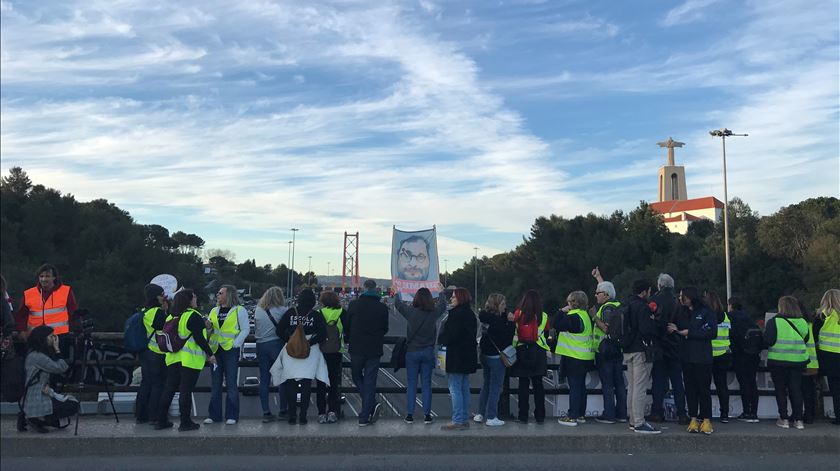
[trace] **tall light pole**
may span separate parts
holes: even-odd
[[[290,287],[291,273],[290,269],[291,261],[291,251],[293,242],[288,240],[288,248],[287,271],[287,282],[286,286],[288,298],[291,299],[291,292]]]
[[[732,296],[730,261],[729,236],[728,225],[728,197],[727,178],[726,155],[726,149],[725,144],[727,136],[748,136],[748,134],[735,134],[730,130],[726,128],[718,130],[713,130],[709,132],[712,137],[721,137],[722,141],[723,168],[724,186],[724,233],[725,255],[726,284],[727,296],[727,302]]]
[[[477,255],[478,247],[474,247],[475,254],[474,257],[474,297],[475,301],[474,306],[478,306],[478,276]]]
[[[327,275],[329,278],[330,274],[330,266],[331,262],[328,261],[327,263],[328,267]]]
[[[307,275],[308,273],[308,279],[307,284],[311,286],[311,274],[312,274],[311,270],[312,256],[308,256],[308,262],[309,260],[308,266],[308,270]]]
[[[292,241],[291,264],[290,290],[290,294],[293,294],[294,282],[294,267],[295,245],[295,238],[296,232],[301,229],[295,228],[291,228],[292,233],[293,237]]]
[[[448,272],[448,259],[444,259],[445,266],[444,281],[444,288],[445,288],[447,284]]]

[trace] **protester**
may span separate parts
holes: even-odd
[[[435,364],[435,340],[437,335],[436,326],[437,321],[446,311],[446,298],[442,295],[438,297],[437,304],[433,299],[430,291],[426,288],[420,288],[416,293],[411,304],[403,302],[398,292],[395,298],[395,308],[407,320],[405,365],[407,377],[406,395],[407,405],[407,414],[404,420],[408,423],[412,423],[416,405],[417,380],[419,373],[421,385],[424,416],[424,423],[432,423],[432,374]]]
[[[440,344],[446,347],[446,361],[445,365],[452,404],[452,422],[441,427],[442,430],[453,431],[469,429],[470,391],[470,381],[469,376],[476,371],[478,362],[476,349],[477,319],[470,306],[471,296],[468,290],[464,288],[456,288],[450,300],[451,308],[438,340]]]
[[[318,344],[326,337],[326,323],[321,312],[313,309],[316,303],[315,295],[311,289],[303,289],[297,297],[297,305],[286,313],[279,324],[279,332],[281,339],[286,346],[281,352],[274,366],[273,382],[284,386],[288,408],[288,423],[292,425],[299,423],[303,425],[307,424],[307,413],[310,402],[312,381],[314,379],[330,384],[327,366]],[[294,358],[287,353],[288,343],[299,324],[310,346],[309,356],[305,358]],[[298,393],[300,394],[299,417],[296,413]]]
[[[621,305],[616,299],[615,285],[608,281],[604,281],[597,266],[592,273],[598,282],[595,293],[596,309],[592,317],[593,327],[593,348],[595,352],[595,360],[601,383],[604,407],[603,413],[595,419],[598,423],[613,424],[617,421],[627,422],[627,394],[623,370],[623,359],[619,341],[622,329],[620,313],[617,308]]]
[[[595,354],[592,348],[593,336],[592,320],[587,312],[588,306],[588,298],[583,291],[573,291],[566,298],[567,305],[559,312],[554,321],[554,327],[557,333],[557,342],[555,353],[561,355],[563,372],[567,379],[569,387],[569,407],[568,412],[565,416],[558,418],[558,423],[565,426],[575,426],[586,421],[585,417],[587,397],[586,384],[586,377],[588,370],[592,369]]]
[[[250,328],[247,310],[240,303],[235,285],[222,285],[216,295],[217,305],[210,312],[209,319],[212,325],[212,331],[209,342],[219,365],[212,370],[211,396],[208,408],[209,417],[204,420],[205,425],[222,421],[223,414],[222,405],[222,388],[224,382],[226,389],[226,398],[224,408],[224,415],[227,425],[235,425],[239,418],[239,396],[238,373],[241,348],[249,334]]]
[[[375,401],[375,391],[381,357],[383,353],[384,337],[388,331],[388,308],[382,303],[374,280],[368,279],[363,284],[365,290],[358,298],[349,304],[347,320],[345,328],[348,333],[349,345],[349,352],[351,359],[352,376],[362,401],[362,407],[359,413],[359,426],[366,426],[377,421],[380,410],[380,404]]]
[[[320,312],[325,321],[325,338],[321,341],[320,348],[325,360],[329,379],[329,386],[320,380],[317,384],[316,399],[319,423],[336,423],[340,416],[340,391],[342,375],[342,357],[344,350],[344,323],[347,317],[346,312],[342,309],[338,295],[333,291],[324,290],[320,296],[319,301],[322,306]]]
[[[263,414],[262,422],[267,423],[275,420],[270,410],[269,391],[271,379],[270,370],[284,346],[283,342],[277,334],[277,327],[288,309],[285,305],[285,299],[281,288],[272,285],[263,295],[260,299],[255,310],[254,331],[259,372],[259,396]],[[288,418],[287,413],[288,406],[283,385],[281,383],[278,397],[279,407],[278,419],[282,420]]]
[[[663,356],[655,361],[652,368],[652,398],[651,413],[647,420],[651,422],[665,422],[664,400],[670,384],[670,388],[673,395],[678,423],[682,425],[688,425],[689,421],[686,410],[685,393],[681,363],[678,352],[678,348],[683,339],[679,334],[666,332],[661,342]],[[670,275],[662,273],[658,276],[657,283],[658,293],[650,297],[651,301],[656,304],[655,316],[657,324],[664,332],[664,326],[674,322],[674,317],[680,305],[674,292],[674,280]]]
[[[135,414],[136,424],[148,423],[151,417],[153,426],[156,423],[160,400],[166,380],[166,369],[165,356],[158,346],[153,333],[162,328],[168,314],[168,301],[163,288],[154,284],[149,284],[144,287],[144,307],[143,322],[148,340],[147,347],[139,353],[142,377],[135,404]]]
[[[778,313],[765,325],[764,340],[768,347],[767,365],[773,380],[779,415],[776,425],[782,428],[790,428],[792,419],[794,428],[804,429],[803,417],[803,400],[801,390],[802,373],[809,362],[809,357],[806,343],[810,336],[807,322],[802,317],[798,300],[792,296],[782,296],[778,302]],[[788,399],[789,399],[793,410],[788,414]]]
[[[816,413],[816,409],[818,397],[817,387],[819,368],[819,363],[816,348],[816,340],[814,326],[815,314],[809,311],[799,299],[799,306],[802,314],[807,323],[809,332],[806,344],[809,359],[808,363],[803,371],[803,375],[801,379],[801,389],[803,400],[803,424],[813,424]]]
[[[816,327],[818,338],[817,352],[820,366],[820,374],[826,377],[833,402],[834,418],[832,422],[835,425],[840,425],[840,289],[828,289],[823,296],[817,314]]]
[[[647,301],[651,291],[651,284],[646,280],[636,280],[632,286],[632,294],[625,302],[627,306],[622,343],[624,363],[627,367],[628,385],[627,407],[630,424],[635,433],[652,434],[657,434],[662,432],[645,421],[645,406],[647,394],[647,386],[651,380],[652,362],[653,358],[646,357],[652,355],[656,340],[661,335],[658,331],[654,313]]]
[[[518,399],[519,407],[517,421],[521,423],[527,423],[529,415],[529,383],[533,389],[534,403],[534,418],[538,424],[543,424],[545,419],[545,395],[543,383],[543,378],[547,371],[547,359],[546,352],[550,350],[544,335],[548,325],[548,315],[542,311],[542,301],[539,294],[536,290],[528,290],[524,295],[518,307],[514,313],[514,322],[516,326],[516,332],[512,343],[517,353],[517,360],[510,370],[510,376],[519,378],[518,387]]]
[[[696,287],[686,287],[681,290],[679,299],[684,309],[678,310],[673,322],[667,325],[668,332],[680,334],[686,340],[679,346],[690,422],[687,429],[689,433],[713,434],[710,387],[712,378],[713,355],[711,342],[717,335],[716,315],[703,301]]]
[[[79,409],[79,401],[71,400],[58,400],[51,388],[49,383],[51,374],[62,374],[68,370],[69,366],[65,360],[60,358],[61,353],[59,340],[53,328],[48,325],[34,326],[28,336],[28,352],[25,362],[25,368],[26,388],[23,406],[23,410],[28,424],[32,426],[34,430],[40,433],[48,433],[47,426],[58,427],[60,419],[69,417],[77,413]]]
[[[717,336],[712,341],[713,364],[712,371],[715,387],[715,391],[718,397],[720,408],[719,420],[723,423],[729,423],[729,404],[728,373],[732,365],[731,343],[730,338],[731,327],[730,318],[724,308],[718,295],[713,291],[707,291],[704,296],[706,305],[715,313],[717,325]]]
[[[205,360],[215,367],[218,363],[209,345],[206,331],[207,321],[197,310],[197,297],[192,289],[183,289],[175,294],[167,321],[178,318],[178,336],[187,341],[179,351],[165,354],[167,369],[166,385],[160,401],[156,430],[171,428],[174,424],[168,420],[168,411],[176,392],[179,393],[180,431],[189,431],[198,429],[200,425],[192,421],[192,394],[201,371],[205,365]]]
[[[483,382],[480,395],[478,412],[473,419],[477,422],[483,422],[488,426],[501,426],[505,424],[504,420],[499,418],[498,406],[507,367],[501,361],[501,352],[512,344],[515,328],[513,313],[507,312],[505,296],[498,293],[492,293],[488,298],[483,309],[479,313],[479,320],[486,329],[482,336],[480,343],[481,362],[483,375]]]
[[[749,423],[759,423],[757,415],[759,397],[757,385],[756,375],[760,359],[761,343],[761,333],[756,323],[749,314],[743,309],[743,305],[739,298],[733,297],[728,300],[728,311],[732,327],[730,336],[733,364],[740,391],[743,411],[737,420]]]
[[[70,332],[71,325],[75,324],[75,313],[78,308],[75,296],[70,286],[62,283],[59,278],[59,273],[56,267],[50,264],[43,264],[37,270],[38,283],[24,292],[23,300],[16,314],[17,329],[22,332],[27,332],[40,325],[47,325],[53,328],[55,334],[59,337],[60,349],[64,358],[69,358],[70,348],[75,342],[75,338]]]

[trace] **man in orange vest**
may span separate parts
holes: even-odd
[[[65,345],[73,341],[73,337],[70,333],[71,316],[78,306],[70,286],[62,284],[59,280],[57,268],[50,264],[45,264],[38,268],[38,284],[24,292],[24,298],[16,315],[19,325],[25,322],[25,329],[27,333],[37,326],[47,325],[53,328],[55,334],[59,336],[59,341],[63,344],[60,351],[67,352]]]

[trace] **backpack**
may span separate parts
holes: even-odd
[[[630,335],[632,328],[629,312],[629,302],[624,302],[614,310],[613,314],[615,319],[610,326],[609,336],[618,343],[622,350],[626,348],[631,347],[635,339],[635,335]],[[622,327],[614,332],[612,328],[614,324]]]
[[[310,351],[310,346],[308,341],[305,336],[302,323],[298,323],[294,331],[286,345],[286,349],[289,356],[296,359],[305,359],[309,357]]]
[[[145,327],[143,322],[145,314],[143,310],[138,310],[125,321],[124,328],[124,348],[128,351],[134,353],[139,353],[146,349],[149,342],[154,334],[147,336]]]
[[[764,343],[762,331],[754,324],[754,325],[747,329],[744,335],[742,349],[745,354],[750,355],[756,355],[760,353],[763,348],[763,342]]]
[[[181,339],[178,333],[178,328],[181,315],[175,316],[165,322],[162,328],[154,333],[157,344],[162,352],[171,353],[175,353],[181,350],[186,343],[192,336],[191,331],[186,339]]]
[[[337,325],[338,319],[335,323],[326,322],[326,338],[320,345],[322,353],[338,353],[341,349],[341,338]]]

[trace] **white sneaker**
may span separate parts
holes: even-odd
[[[504,421],[497,418],[492,418],[494,419],[490,419],[486,420],[485,425],[490,426],[501,426],[506,425]]]
[[[227,425],[234,425],[238,422],[237,421],[233,419],[229,419],[224,423]]]
[[[213,424],[214,422],[214,420],[210,418],[206,418],[203,422],[205,424]]]
[[[484,422],[484,418],[483,415],[479,414],[477,414],[473,416],[473,421],[477,423],[480,423]]]

